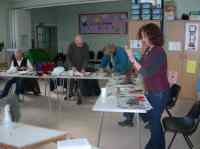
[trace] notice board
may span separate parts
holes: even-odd
[[[82,34],[127,34],[128,26],[128,12],[114,12],[112,13],[93,13],[83,14],[79,14],[79,33]]]

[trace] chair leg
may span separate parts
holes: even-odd
[[[169,117],[172,117],[172,115],[170,111],[168,111],[170,110],[166,108],[166,111]]]
[[[193,149],[194,145],[193,144],[188,136],[183,134],[184,138],[187,143],[187,144],[190,149]]]
[[[174,141],[177,134],[176,132],[175,132],[172,138],[168,147],[168,149],[170,149]]]

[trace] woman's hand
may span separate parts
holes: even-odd
[[[138,71],[141,69],[141,65],[136,61],[133,55],[133,54],[132,50],[128,50],[128,52],[126,49],[127,54],[129,58],[129,59],[135,68],[137,72]]]
[[[141,65],[136,61],[134,57],[133,56],[131,60],[130,60],[135,68],[137,72],[138,71],[141,69]]]
[[[141,65],[136,61],[135,60],[134,66],[137,71],[139,71],[141,69]]]

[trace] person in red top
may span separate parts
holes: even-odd
[[[131,60],[135,69],[143,78],[144,85],[145,89],[145,94],[148,100],[151,104],[153,108],[145,115],[143,115],[143,118],[148,120],[150,128],[151,136],[149,141],[145,147],[145,149],[165,149],[165,140],[163,131],[161,123],[161,117],[164,110],[169,99],[169,86],[167,74],[167,57],[165,52],[163,48],[162,49],[164,42],[164,38],[162,33],[160,29],[156,24],[150,23],[141,27],[138,33],[139,38],[142,42],[142,43],[146,48],[143,55],[140,63],[135,60],[134,58]]]

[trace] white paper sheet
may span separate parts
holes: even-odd
[[[198,46],[199,38],[198,40],[199,36],[199,25],[195,23],[186,23],[186,27],[184,28],[186,28],[185,33],[185,50],[188,51],[196,51],[198,50]]]
[[[182,45],[180,41],[169,41],[168,44],[168,50],[171,51],[181,51],[182,49]]]
[[[90,149],[92,148],[89,142],[86,138],[81,138],[77,139],[72,139],[61,141],[59,141],[57,145],[57,149]]]
[[[136,49],[140,49],[142,46],[141,45],[141,41],[139,40],[130,40],[130,48]]]

